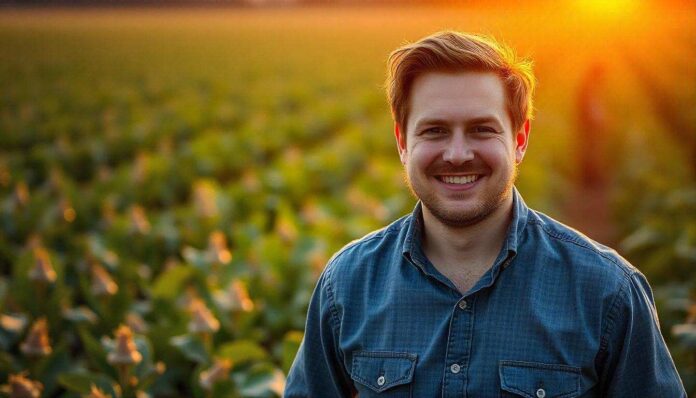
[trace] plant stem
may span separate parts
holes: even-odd
[[[130,387],[129,383],[128,376],[129,365],[125,364],[121,364],[117,366],[119,377],[119,381],[122,391],[122,397],[130,397]]]
[[[212,356],[212,335],[209,333],[201,333],[201,337],[204,345],[205,350],[209,357]]]

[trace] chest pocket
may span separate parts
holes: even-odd
[[[571,398],[578,397],[580,393],[580,368],[570,366],[516,361],[500,361],[499,370],[502,393],[501,397],[550,398]]]
[[[393,397],[406,398],[411,397],[411,391],[417,357],[415,354],[391,352],[373,352],[361,351],[354,353],[352,365],[351,376],[354,381],[360,397]]]

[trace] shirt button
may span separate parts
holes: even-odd
[[[536,397],[539,398],[545,398],[546,394],[545,390],[541,388],[539,388],[536,392]]]
[[[467,308],[467,304],[466,300],[461,300],[463,301],[460,301],[458,305],[460,309],[465,310]]]
[[[452,364],[450,368],[451,372],[455,374],[459,373],[460,371],[461,370],[459,365],[457,364]]]
[[[385,384],[385,380],[386,381],[384,376],[380,376],[377,380],[377,383],[379,386],[383,386]]]

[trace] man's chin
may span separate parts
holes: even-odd
[[[460,206],[453,207],[437,206],[428,207],[429,212],[441,223],[450,227],[459,228],[467,227],[476,224],[486,218],[491,212],[490,210],[482,206],[472,208],[470,207],[463,208]]]

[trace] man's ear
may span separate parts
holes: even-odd
[[[401,126],[396,121],[394,124],[394,132],[396,140],[397,147],[402,164],[406,163],[407,150],[406,141],[406,132],[402,130]]]
[[[529,119],[526,119],[522,126],[515,134],[515,153],[516,163],[520,164],[522,161],[528,145],[530,129],[531,128]]]

